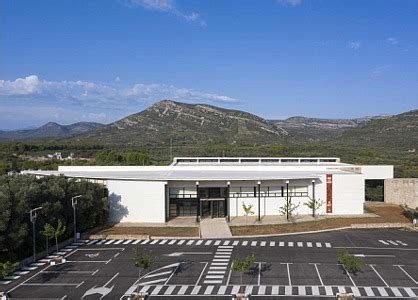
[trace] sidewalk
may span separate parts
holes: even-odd
[[[232,235],[229,227],[225,219],[223,218],[206,218],[201,220],[200,225],[201,237],[204,238],[228,238],[232,237]]]

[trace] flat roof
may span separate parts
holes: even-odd
[[[251,170],[247,171],[241,170],[237,171],[221,170],[223,171],[211,170],[181,170],[153,171],[149,170],[145,171],[115,171],[107,170],[99,171],[25,171],[22,173],[43,176],[47,176],[51,175],[62,176],[73,178],[81,178],[107,180],[132,180],[155,181],[197,181],[201,180],[216,181],[221,180],[226,181],[230,180],[235,181],[241,180],[246,181],[251,180],[255,181],[260,180],[270,180],[305,179],[315,179],[326,173],[337,173],[348,174],[339,170],[329,170],[321,172],[303,171],[273,171]]]

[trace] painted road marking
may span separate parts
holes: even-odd
[[[297,242],[297,246],[299,247],[303,247],[303,243],[301,242]]]
[[[124,240],[123,244],[126,245],[132,242],[134,240],[130,239],[125,241]]]
[[[383,240],[378,240],[379,242],[385,245],[389,245],[390,244],[385,241]]]
[[[291,247],[293,247],[294,246],[294,242],[288,242],[288,246]]]
[[[275,245],[275,242],[273,241],[271,241],[269,245],[272,247],[276,246]]]
[[[212,240],[207,240],[205,244],[206,245],[210,245],[212,242]]]
[[[185,244],[188,245],[192,245],[194,242],[194,240],[190,240]]]
[[[325,243],[325,245],[327,248],[331,248],[331,244],[329,243]]]
[[[385,297],[389,295],[388,294],[385,289],[386,288],[381,287],[377,287],[378,290],[381,296]]]
[[[323,245],[319,242],[316,242],[316,247],[321,248],[322,246]]]
[[[282,247],[284,246],[284,242],[279,242],[279,246]]]
[[[136,240],[131,244],[135,245],[139,243],[140,242],[142,241],[140,240]],[[146,241],[147,241],[147,240],[146,239]],[[141,242],[141,244],[142,244],[142,243]]]
[[[399,240],[396,240],[396,242],[397,242],[404,246],[407,246],[408,244],[403,242]]]

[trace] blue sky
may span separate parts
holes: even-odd
[[[165,98],[192,103],[205,103],[252,112],[266,118],[284,118],[297,115],[332,118],[347,118],[381,114],[395,114],[418,107],[418,0],[395,1],[349,0],[238,0],[224,1],[162,0],[46,0],[40,1],[0,0],[0,129],[10,129],[41,125],[49,120],[65,124],[80,121],[94,121],[107,123],[142,110],[154,102]]]

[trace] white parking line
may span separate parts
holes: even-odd
[[[208,287],[207,285],[206,291],[205,289],[204,295],[210,295],[212,292],[214,288],[214,286],[213,285],[209,285]],[[222,280],[221,282],[215,281],[214,280],[215,285],[217,283],[222,283]],[[208,283],[210,283],[209,281]]]
[[[180,291],[179,289],[178,294],[183,295],[184,295],[188,287],[188,286],[183,285],[182,287],[181,285]]]
[[[404,274],[405,274],[416,284],[418,284],[418,280],[417,282],[407,271],[403,269],[403,265],[393,265],[396,266],[401,270],[402,270]]]
[[[369,265],[372,269],[382,281],[388,288],[389,286],[385,280],[383,278],[377,271],[374,267],[374,265],[370,264]]]
[[[322,286],[324,286],[324,284],[321,276],[318,269],[317,264],[318,263],[313,263],[313,264],[315,268],[319,279]]]
[[[356,285],[352,278],[350,274],[347,270],[344,265],[339,264],[341,267],[342,265],[342,267],[345,271],[345,272],[349,278],[355,288],[356,286]]]
[[[151,293],[151,295],[155,295],[159,293],[163,286],[164,285],[157,285]]]

